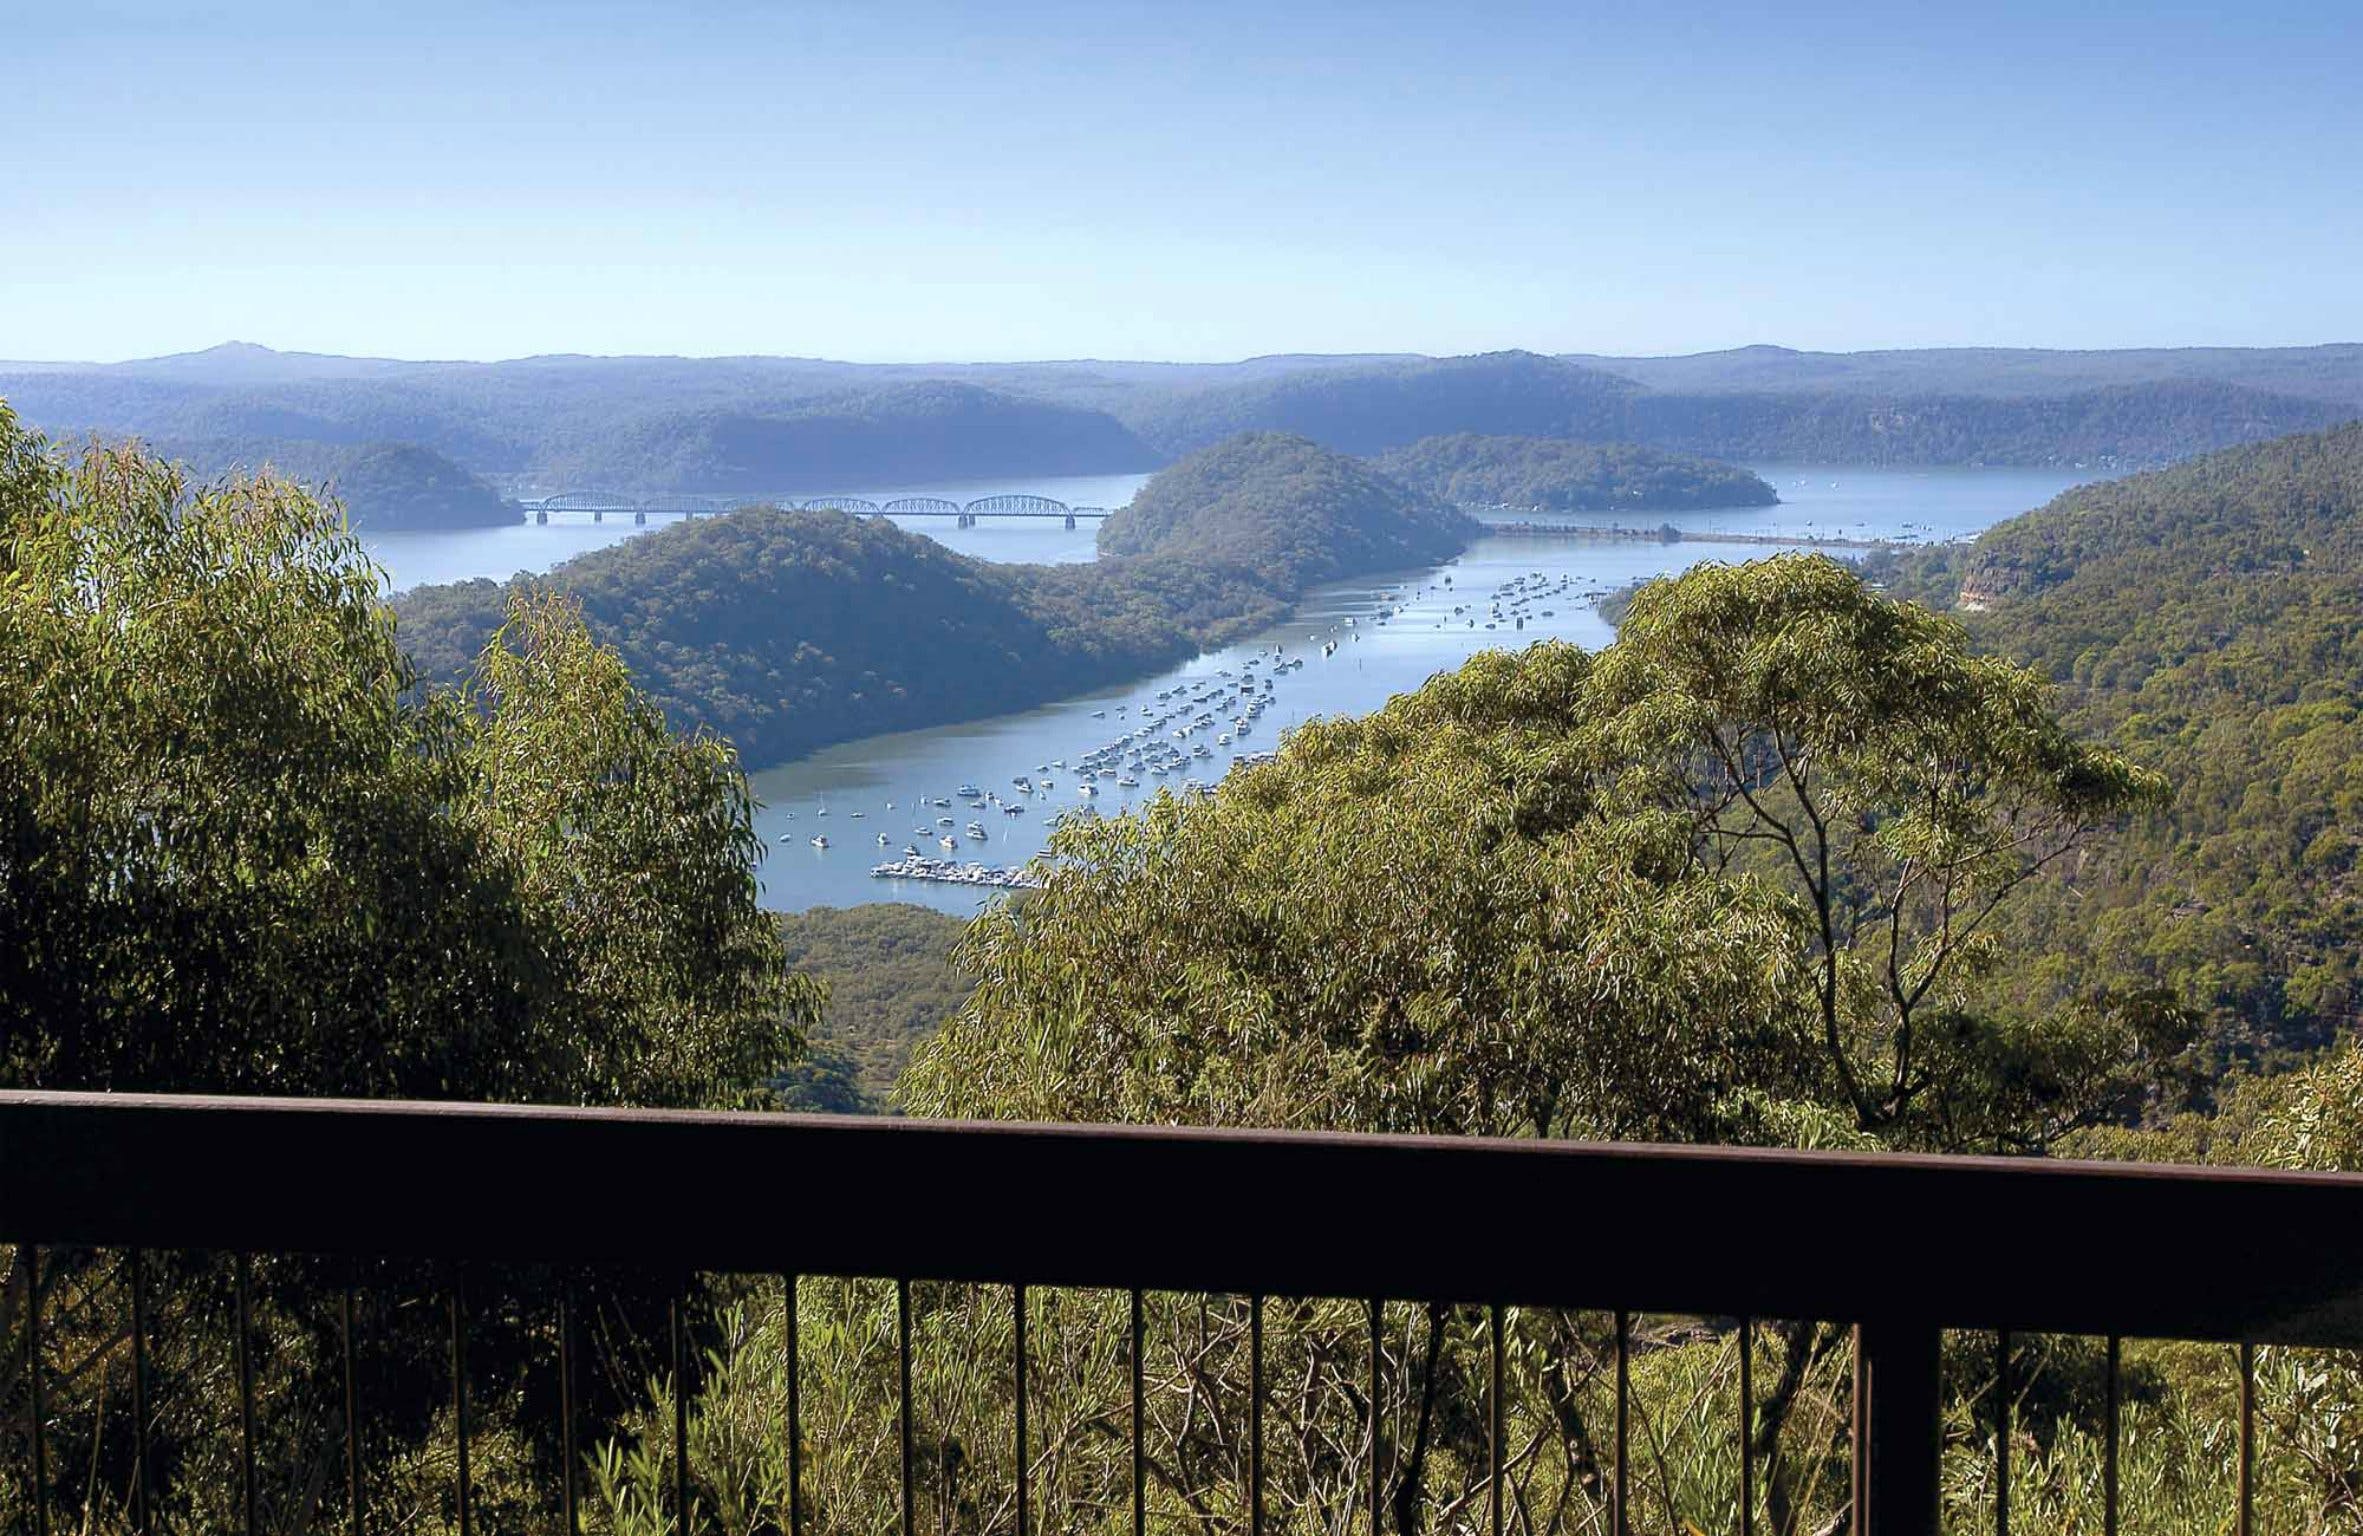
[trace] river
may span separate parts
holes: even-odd
[[[1759,539],[1965,537],[2091,478],[2089,473],[2011,469],[1882,470],[1847,466],[1750,465],[1780,490],[1780,506],[1688,513],[1569,516],[1567,522],[1679,527],[1681,542],[1486,537],[1447,565],[1316,588],[1286,623],[1141,682],[1007,716],[850,742],[752,776],[767,853],[758,870],[766,906],[787,910],[897,899],[970,915],[993,893],[976,887],[871,876],[871,867],[914,846],[924,855],[1015,867],[1037,852],[1058,814],[1111,813],[1187,778],[1214,783],[1238,753],[1271,750],[1286,729],[1315,717],[1365,713],[1479,650],[1555,637],[1597,647],[1613,636],[1592,605],[1593,595],[1707,560],[1757,559],[1780,546]],[[378,536],[368,543],[397,586],[533,571],[648,530],[620,519],[596,525],[586,519],[490,529]],[[907,525],[981,559],[1048,562],[1092,559],[1095,519],[1069,531],[1056,521],[1006,520],[960,530],[944,519],[915,519]],[[937,495],[956,500],[1027,491],[1079,505],[1121,506],[1146,476],[1107,476],[858,488],[811,493],[865,496]],[[1165,776],[1133,769],[1137,788],[1094,774],[1088,800],[1073,766],[1086,754],[1128,738],[1115,773],[1151,743],[1192,756]],[[1233,731],[1246,680],[1265,705],[1243,736]],[[1173,716],[1177,701],[1221,688],[1226,703],[1195,703]],[[973,809],[956,791],[967,784],[994,798]]]
[[[392,589],[544,571],[574,556],[612,545],[680,521],[665,515],[637,525],[626,515],[595,521],[590,513],[559,513],[546,524],[529,522],[478,528],[373,533],[364,538],[365,547],[389,575]],[[1081,519],[1072,531],[1056,518],[988,518],[965,530],[948,517],[899,518],[895,521],[965,554],[1000,562],[1069,563],[1093,560],[1098,518]],[[964,503],[1000,494],[1039,494],[1076,506],[1121,507],[1148,477],[1146,473],[934,482],[892,486],[822,487],[794,494],[794,501],[841,494],[881,503],[902,497],[933,496]]]
[[[1093,813],[1109,814],[1190,776],[1211,784],[1240,752],[1270,751],[1285,730],[1313,717],[1366,713],[1481,649],[1557,637],[1595,648],[1613,637],[1590,596],[1707,560],[1758,559],[1780,546],[1712,539],[1715,532],[1759,538],[1837,537],[1935,539],[1962,537],[2042,503],[2091,475],[2017,470],[1873,471],[1841,466],[1753,465],[1782,492],[1779,507],[1622,518],[1626,523],[1675,524],[1687,537],[1676,543],[1485,538],[1444,566],[1316,588],[1286,623],[1149,679],[1013,715],[849,742],[754,776],[768,852],[759,870],[766,905],[788,910],[882,900],[912,901],[967,916],[994,894],[976,887],[871,876],[871,867],[914,846],[925,856],[1015,867],[1039,851],[1051,820],[1085,805],[1070,764],[1172,712],[1175,688],[1191,695],[1251,678],[1268,704],[1246,735],[1221,744],[1237,709],[1193,706],[1145,738],[1211,754],[1161,778],[1136,770],[1137,788],[1094,776]],[[1024,810],[972,809],[955,792],[968,784]],[[1178,741],[1171,734],[1205,712],[1217,722]],[[1017,777],[1054,783],[1049,793],[1020,794]],[[1498,593],[1504,616],[1486,628]],[[1304,661],[1275,676],[1273,664]],[[918,806],[942,797],[950,807]]]

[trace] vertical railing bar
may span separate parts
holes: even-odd
[[[802,1488],[801,1355],[800,1328],[800,1277],[791,1272],[784,1279],[786,1362],[789,1506],[789,1536],[801,1536],[803,1525]]]
[[[2119,1515],[2120,1362],[2122,1340],[2112,1333],[2106,1340],[2104,1419],[2105,1434],[2103,1471],[2104,1497],[2104,1536],[2117,1536]]]
[[[450,1330],[450,1348],[456,1451],[457,1530],[460,1536],[467,1536],[471,1528],[471,1445],[466,1376],[466,1343],[467,1311],[463,1272],[455,1271],[447,1296]]]
[[[1382,1536],[1382,1514],[1384,1483],[1380,1462],[1381,1446],[1380,1401],[1383,1340],[1383,1301],[1374,1297],[1368,1301],[1369,1346],[1368,1419],[1370,1536]]]
[[[1016,1536],[1029,1536],[1029,1460],[1027,1408],[1027,1289],[1022,1282],[1012,1286],[1016,1467]]]
[[[1262,1536],[1265,1515],[1264,1424],[1264,1328],[1265,1298],[1259,1293],[1251,1297],[1250,1333],[1250,1536]]]
[[[690,1393],[687,1345],[687,1316],[689,1277],[683,1274],[673,1283],[671,1305],[671,1365],[673,1381],[673,1500],[676,1536],[690,1536],[691,1515],[688,1455],[688,1405]]]
[[[1864,1331],[1859,1323],[1851,1330],[1853,1348],[1849,1436],[1850,1474],[1850,1530],[1861,1531],[1867,1527],[1867,1451],[1870,1385],[1864,1346]]]
[[[577,1388],[574,1357],[576,1324],[574,1279],[570,1276],[562,1283],[559,1305],[559,1385],[562,1471],[560,1487],[562,1508],[567,1536],[580,1536],[580,1518],[577,1500]]]
[[[251,1356],[251,1289],[249,1256],[241,1250],[234,1259],[236,1359],[239,1393],[241,1497],[245,1536],[258,1536],[254,1439],[253,1364]]]
[[[1753,1359],[1753,1318],[1742,1316],[1738,1325],[1739,1363],[1740,1502],[1739,1521],[1740,1536],[1753,1536],[1755,1479],[1753,1433],[1754,1410]]]
[[[898,1423],[901,1475],[901,1536],[915,1536],[915,1514],[913,1484],[912,1328],[909,1279],[897,1278],[899,1400]]]
[[[1615,1315],[1614,1363],[1615,1376],[1614,1422],[1614,1473],[1612,1529],[1616,1536],[1630,1536],[1629,1501],[1629,1313],[1619,1308]]]
[[[1145,1499],[1146,1477],[1145,1437],[1145,1328],[1143,1294],[1136,1288],[1130,1291],[1131,1348],[1130,1352],[1131,1422],[1132,1536],[1145,1536]]]
[[[2011,1431],[2012,1411],[2010,1363],[2011,1359],[2011,1336],[2008,1329],[1997,1330],[1995,1366],[1996,1384],[1996,1536],[2009,1536],[2010,1520]]]
[[[2239,1346],[2240,1392],[2239,1400],[2238,1501],[2236,1536],[2253,1536],[2255,1394],[2254,1345],[2244,1340]]]
[[[1503,1499],[1505,1406],[1505,1358],[1504,1319],[1502,1306],[1493,1305],[1488,1308],[1489,1349],[1488,1470],[1489,1498],[1489,1536],[1503,1536]]]
[[[37,1244],[19,1244],[19,1264],[24,1276],[25,1312],[23,1346],[27,1399],[27,1424],[30,1447],[32,1482],[29,1492],[33,1512],[35,1536],[49,1536],[45,1411],[41,1390],[42,1352],[40,1327],[41,1305],[39,1274],[40,1249]]]
[[[356,1327],[356,1288],[348,1270],[348,1277],[341,1289],[339,1318],[344,1427],[344,1453],[348,1536],[361,1536],[363,1525],[360,1462],[360,1436]]]
[[[130,1293],[132,1345],[131,1408],[134,1432],[134,1462],[132,1492],[132,1528],[136,1536],[147,1536],[151,1529],[149,1478],[150,1445],[146,1386],[148,1370],[145,1259],[142,1249],[134,1247],[127,1254]]]

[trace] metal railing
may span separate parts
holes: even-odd
[[[0,1092],[0,1240],[20,1245],[29,1294],[43,1245],[129,1250],[131,1347],[146,1347],[142,1252],[204,1249],[235,1256],[244,1518],[254,1522],[253,1371],[247,1355],[250,1254],[474,1264],[626,1267],[793,1277],[858,1276],[893,1281],[897,1302],[903,1531],[911,1532],[911,1290],[914,1279],[1010,1287],[1014,1301],[1018,1530],[1028,1536],[1026,1288],[1099,1288],[1132,1296],[1132,1531],[1143,1535],[1141,1292],[1252,1297],[1250,1529],[1263,1530],[1264,1299],[1365,1298],[1372,1322],[1369,1529],[1379,1533],[1377,1326],[1388,1299],[1487,1308],[1490,1361],[1489,1529],[1502,1528],[1502,1308],[1591,1308],[1615,1314],[1614,1529],[1625,1530],[1629,1319],[1640,1310],[1727,1319],[1739,1330],[1744,1413],[1752,1319],[1827,1319],[1855,1325],[1852,1511],[1856,1536],[1922,1536],[1937,1529],[1941,1332],[1991,1329],[2006,1373],[2012,1333],[2084,1334],[2108,1340],[2108,1531],[2116,1529],[2118,1341],[2130,1337],[2215,1341],[2241,1346],[2240,1530],[2249,1525],[2256,1345],[2363,1345],[2363,1177],[2013,1160],[1479,1140],[393,1103]],[[1408,1212],[1446,1212],[1456,1233],[1504,1232],[1556,1219],[1564,1244],[1382,1239]],[[468,1519],[467,1296],[457,1281],[447,1291],[463,1531]],[[44,1478],[39,1295],[22,1319],[31,1478]],[[787,1380],[788,1529],[806,1530],[793,1305]],[[568,1297],[557,1298],[569,1523],[574,1524],[575,1348]],[[351,1290],[342,1297],[346,1457],[355,1530],[361,1526]],[[673,1393],[672,1498],[688,1509],[687,1391]],[[749,1221],[749,1190],[803,1189],[799,1220]],[[1213,1220],[1145,1220],[1111,1231],[1107,1211],[1211,1212]],[[1743,1431],[1739,1529],[1752,1536],[1754,1470]],[[1716,1236],[1709,1256],[1673,1234],[1675,1214]],[[1997,1470],[1997,1522],[2008,1532],[2007,1454]],[[143,1440],[132,1523],[149,1519]],[[675,1381],[685,1381],[679,1306],[670,1332]],[[912,1190],[957,1193],[914,1212]]]

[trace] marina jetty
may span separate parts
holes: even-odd
[[[1038,889],[1043,881],[1023,870],[914,855],[907,855],[896,860],[874,866],[871,871],[872,877],[888,879],[914,879],[1001,889]]]

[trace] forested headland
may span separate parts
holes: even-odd
[[[185,466],[194,477],[210,480],[269,472],[324,491],[341,504],[354,527],[366,531],[406,531],[500,525],[522,521],[523,510],[476,476],[435,451],[407,443],[332,444],[295,438],[258,441],[167,441],[154,444],[156,452]]]
[[[1557,438],[1504,437],[1459,433],[1423,439],[1373,457],[1374,466],[1392,477],[1459,506],[1556,512],[1705,510],[1775,504],[1779,499],[1773,486],[1748,470],[1713,460],[1621,443],[1583,443]]]
[[[2153,994],[2204,1022],[2203,1104],[2216,1102],[2221,1072],[2280,1068],[2354,1035],[2363,1021],[2363,907],[2354,878],[2363,843],[2363,423],[2232,450],[2151,474],[2080,488],[1969,543],[1879,557],[1871,570],[1896,593],[1957,614],[1980,647],[2035,668],[2054,684],[2071,727],[2164,775],[2176,788],[2166,808],[2136,824],[2100,858],[2077,864],[2016,913],[2002,935],[2018,1006],[2039,1010],[2082,990]]]
[[[1101,529],[1104,557],[1093,564],[1034,566],[974,561],[878,518],[759,507],[690,522],[581,557],[524,586],[565,592],[677,725],[718,731],[757,767],[785,760],[832,742],[1001,713],[1147,673],[1278,619],[1310,584],[1350,574],[1424,564],[1454,554],[1476,529],[1461,513],[1309,441],[1251,433],[1185,458],[1161,473]],[[481,581],[412,591],[396,601],[404,645],[430,678],[458,676],[495,629],[519,585]]]
[[[761,410],[722,407],[649,415],[614,429],[573,434],[551,445],[536,464],[536,474],[547,482],[725,494],[829,491],[987,476],[1056,476],[1131,472],[1153,468],[1162,457],[1105,413],[948,382],[927,382]]]

